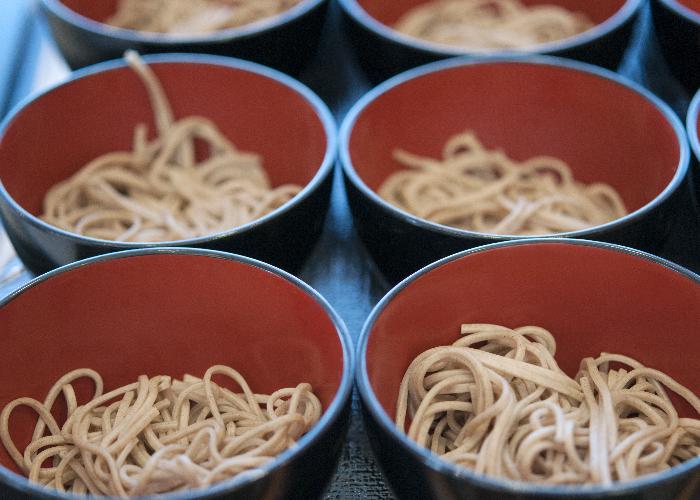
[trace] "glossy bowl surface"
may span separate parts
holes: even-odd
[[[408,439],[393,423],[400,380],[413,357],[429,348],[452,343],[459,337],[460,323],[492,323],[513,327],[533,324],[550,330],[557,342],[557,362],[572,377],[583,357],[609,352],[629,355],[646,365],[664,371],[700,395],[700,374],[691,354],[700,350],[700,336],[695,334],[700,318],[700,276],[667,261],[629,248],[583,240],[545,239],[499,243],[455,254],[422,269],[396,286],[378,303],[365,324],[359,344],[357,382],[364,407],[371,442],[389,480],[401,498],[489,499],[494,498],[696,498],[700,491],[700,457],[662,473],[611,486],[547,487],[486,477],[448,463]],[[692,408],[679,406],[680,414],[692,417]]]
[[[696,208],[700,209],[700,88],[692,100],[688,110],[686,125],[687,132],[689,141],[694,154],[693,168],[691,174],[695,190],[695,198]]]
[[[680,81],[691,96],[700,88],[700,68],[696,61],[700,58],[700,0],[651,0],[654,28],[663,56],[675,78]]]
[[[331,476],[339,456],[347,422],[353,370],[352,344],[341,319],[318,293],[299,280],[271,266],[248,258],[207,250],[166,248],[137,250],[96,257],[66,266],[37,278],[0,302],[0,329],[3,333],[3,348],[0,353],[0,408],[17,397],[28,396],[43,400],[49,388],[63,374],[76,368],[91,367],[100,373],[109,389],[135,381],[140,374],[181,376],[189,373],[200,377],[210,365],[226,364],[241,372],[255,392],[267,392],[309,381],[323,404],[324,413],[320,421],[299,441],[299,447],[286,451],[261,468],[260,472],[222,482],[211,488],[164,496],[169,499],[238,498],[312,498],[320,495]],[[0,447],[0,489],[3,498],[78,498],[33,486],[19,474],[4,447]],[[14,439],[21,443],[29,440],[35,419],[30,411],[17,410],[11,421]],[[91,389],[87,383],[79,388],[85,398]]]
[[[380,269],[394,282],[437,259],[473,246],[524,236],[486,234],[449,227],[418,218],[385,202],[375,191],[391,173],[404,169],[391,155],[397,147],[415,154],[438,157],[448,137],[471,128],[488,148],[502,148],[507,155],[520,161],[539,155],[551,155],[568,162],[575,178],[585,183],[605,182],[617,189],[631,213],[612,222],[579,231],[557,234],[561,236],[604,240],[652,250],[663,241],[671,225],[676,192],[684,186],[690,155],[682,124],[668,106],[647,91],[614,73],[581,63],[543,56],[530,60],[500,59],[485,61],[452,60],[435,63],[406,72],[375,88],[356,104],[341,126],[340,155],[353,214],[360,234]]]
[[[238,57],[270,66],[291,73],[298,72],[310,59],[317,47],[329,0],[304,0],[297,6],[277,16],[239,27],[202,34],[168,34],[145,32],[119,28],[105,24],[105,20],[116,11],[118,0],[41,0],[42,11],[48,20],[55,39],[63,55],[71,67],[78,68],[119,57],[127,48],[135,49],[143,53],[177,52],[208,53]]]
[[[425,41],[395,31],[392,27],[401,16],[412,8],[427,2],[424,0],[398,0],[390,2],[379,0],[339,0],[345,16],[347,30],[357,50],[359,61],[373,81],[380,81],[405,70],[427,63],[453,56],[467,56],[478,58],[511,55],[546,54],[573,58],[612,69],[618,66],[629,43],[634,22],[644,4],[643,0],[607,0],[594,2],[586,0],[523,0],[525,5],[548,4],[559,5],[572,11],[585,13],[596,25],[590,29],[571,38],[517,50],[477,51]]]
[[[168,245],[206,247],[248,255],[296,271],[311,250],[321,231],[328,205],[336,146],[335,123],[326,105],[310,90],[292,78],[256,64],[218,56],[173,54],[144,57],[162,82],[176,118],[199,114],[211,119],[239,149],[259,153],[272,184],[297,183],[304,189],[292,200],[266,216],[234,229],[204,237],[151,244],[107,241],[78,235],[61,230],[40,220],[43,196],[51,186],[68,177],[92,159],[107,152],[131,149],[135,124],[146,123],[153,134],[153,114],[145,88],[134,72],[121,61],[107,62],[76,72],[69,80],[19,104],[0,126],[0,214],[10,237],[24,263],[34,272],[39,272],[83,258],[117,250]]]

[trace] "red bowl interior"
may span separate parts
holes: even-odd
[[[366,354],[367,371],[372,388],[386,412],[394,419],[399,384],[409,364],[418,354],[432,347],[451,344],[458,338],[461,323],[492,323],[511,327],[535,325],[548,329],[557,341],[556,360],[569,375],[574,376],[583,357],[596,356],[602,352],[626,354],[653,368],[660,369],[700,395],[700,375],[694,362],[680,362],[700,351],[700,336],[696,333],[700,319],[700,284],[687,277],[644,258],[604,248],[560,243],[507,246],[463,256],[418,277],[393,297],[376,319],[369,336]],[[682,412],[693,414],[686,405],[678,405]]]
[[[202,376],[207,368],[216,364],[226,364],[239,371],[256,392],[270,393],[277,389],[309,381],[326,409],[339,388],[343,367],[343,351],[335,325],[321,305],[303,290],[275,274],[259,268],[226,259],[203,256],[157,254],[115,259],[84,266],[59,274],[28,289],[0,308],[0,330],[3,334],[3,347],[0,352],[0,408],[17,397],[27,396],[43,400],[48,390],[60,376],[75,368],[90,367],[102,374],[107,389],[134,382],[140,374],[181,376],[186,373]],[[17,408],[11,419],[12,433],[21,450],[29,440],[36,418],[29,409]],[[4,448],[0,446],[0,465],[17,470]],[[87,382],[82,393],[85,398],[93,387]]]
[[[626,0],[521,0],[526,5],[548,4],[561,6],[571,11],[584,13],[597,24],[604,22],[622,8]],[[357,0],[358,4],[371,16],[391,28],[404,13],[417,6],[426,3],[426,0],[394,0],[390,2],[383,0]],[[86,3],[88,2],[65,1],[66,4],[75,3]]]
[[[98,3],[93,0],[61,0],[61,3],[70,9],[86,17],[99,22],[104,22],[105,20],[116,12],[119,0],[100,0]]]
[[[700,0],[677,0],[679,4],[680,4],[698,13],[700,13]]]
[[[15,116],[0,139],[0,179],[11,196],[24,208],[34,215],[40,215],[44,195],[50,187],[73,174],[89,161],[102,154],[131,148],[135,124],[145,123],[154,131],[152,111],[145,88],[132,70],[124,67],[95,73],[60,86],[32,101]],[[239,149],[259,153],[273,185],[286,183],[307,184],[320,168],[327,150],[327,138],[322,121],[311,104],[298,92],[272,78],[248,71],[215,64],[166,62],[150,64],[162,83],[177,119],[197,114],[211,119]]]
[[[579,70],[543,64],[502,62],[466,65],[439,70],[405,81],[382,94],[361,111],[353,127],[349,140],[349,154],[355,170],[370,189],[376,190],[388,176],[404,167],[392,158],[393,149],[401,148],[416,154],[440,157],[443,146],[451,135],[472,129],[488,148],[502,148],[509,156],[521,161],[539,155],[550,155],[561,158],[569,164],[576,179],[586,183],[605,182],[617,189],[631,212],[650,202],[670,183],[678,167],[680,147],[674,128],[660,110],[640,94],[611,80]]]

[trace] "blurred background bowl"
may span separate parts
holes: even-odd
[[[656,35],[662,54],[675,78],[680,81],[691,96],[700,88],[700,30],[700,0],[651,0],[654,27]]]
[[[700,90],[698,90],[690,104],[688,111],[686,124],[687,132],[691,147],[694,153],[693,168],[690,173],[692,178],[695,189],[695,206],[700,211]]]
[[[58,269],[33,281],[0,302],[0,329],[3,333],[3,348],[0,353],[0,408],[17,397],[28,396],[43,400],[48,390],[60,376],[73,369],[88,367],[99,371],[109,389],[133,382],[140,374],[180,377],[187,373],[200,376],[212,365],[225,363],[244,375],[254,392],[265,393],[309,381],[325,409],[322,418],[295,446],[262,467],[260,474],[224,481],[210,488],[168,495],[168,499],[303,499],[319,497],[330,480],[341,451],[349,414],[353,372],[352,344],[340,318],[317,292],[297,279],[273,267],[251,259],[217,252],[173,248],[137,250],[97,257]],[[0,452],[0,483],[2,498],[17,499],[77,498],[31,484],[20,475],[3,446]],[[30,412],[17,412],[11,423],[15,440],[28,442],[36,419]]]
[[[210,248],[248,255],[294,272],[300,267],[320,235],[328,206],[336,147],[335,123],[324,103],[308,89],[288,76],[252,63],[223,57],[179,54],[149,56],[145,58],[161,81],[177,118],[193,115],[207,116],[241,150],[259,153],[272,185],[295,183],[305,187],[295,198],[266,216],[229,231],[193,239],[154,243],[135,243],[100,240],[63,231],[40,220],[44,195],[51,186],[70,176],[90,160],[107,152],[131,149],[135,124],[145,123],[153,130],[153,114],[145,88],[136,74],[121,61],[110,61],[75,73],[70,80],[20,104],[0,126],[0,216],[19,257],[32,272],[37,273],[90,256],[126,249],[169,245]]]
[[[460,55],[482,58],[489,55],[522,54],[546,54],[567,57],[614,69],[618,66],[629,43],[634,25],[644,0],[523,0],[525,5],[548,4],[561,6],[570,10],[586,14],[596,25],[585,32],[570,38],[517,51],[475,51],[462,48],[435,44],[402,34],[391,28],[403,14],[428,0],[397,0],[389,2],[381,0],[339,0],[343,13],[347,33],[356,51],[358,60],[372,81],[378,82],[405,70],[434,61]]]
[[[208,53],[238,57],[270,66],[289,73],[296,73],[314,56],[319,40],[328,5],[328,0],[304,0],[297,6],[277,16],[239,27],[196,35],[173,35],[135,31],[109,26],[103,22],[116,12],[118,0],[41,0],[41,6],[61,53],[73,69],[120,57],[128,48],[144,53],[179,52]]]
[[[459,337],[461,323],[491,323],[511,327],[537,325],[549,330],[557,341],[556,361],[571,376],[575,375],[582,357],[608,352],[626,354],[648,366],[665,372],[700,395],[700,374],[692,362],[678,363],[700,349],[700,336],[696,335],[700,308],[700,277],[670,262],[631,249],[583,240],[550,240],[505,242],[453,255],[421,270],[390,291],[373,310],[363,329],[359,347],[357,380],[370,442],[388,480],[401,499],[497,499],[574,498],[667,499],[696,498],[700,490],[700,456],[667,471],[611,486],[547,487],[486,477],[442,460],[406,437],[394,423],[399,384],[411,360],[429,348],[452,343]]]
[[[393,283],[431,262],[461,250],[493,242],[528,237],[487,234],[440,225],[404,212],[380,198],[376,191],[389,175],[404,168],[391,155],[398,147],[419,155],[438,157],[450,136],[472,129],[486,147],[503,149],[508,156],[520,161],[539,155],[550,155],[568,162],[575,179],[585,183],[604,182],[618,190],[630,214],[606,224],[557,235],[608,241],[656,252],[670,234],[678,205],[687,201],[687,173],[690,154],[682,124],[669,107],[649,92],[614,73],[582,63],[543,56],[532,60],[442,61],[414,69],[385,82],[362,98],[349,113],[341,128],[340,154],[351,211],[360,237],[382,273]]]

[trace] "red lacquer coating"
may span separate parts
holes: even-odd
[[[209,257],[161,254],[106,261],[64,273],[29,289],[0,309],[0,330],[3,340],[0,356],[0,408],[16,397],[27,396],[42,400],[50,387],[61,375],[76,368],[89,367],[101,373],[108,389],[134,382],[140,374],[166,374],[177,378],[186,373],[202,376],[208,366],[226,363],[241,372],[256,392],[267,392],[309,381],[326,409],[340,386],[343,366],[342,348],[333,323],[321,305],[296,286],[270,272],[229,260]],[[36,419],[30,410],[18,409],[11,419],[13,435],[22,447],[27,442]],[[0,446],[0,464],[17,471],[4,448]],[[82,384],[82,402],[91,388],[91,383]],[[229,386],[235,388],[227,379],[221,379]]]
[[[575,178],[585,183],[602,182],[612,185],[621,195],[630,211],[638,209],[653,200],[670,182],[678,167],[680,149],[675,131],[660,110],[638,93],[603,77],[563,67],[517,63],[490,63],[448,68],[412,79],[392,88],[370,103],[359,115],[349,141],[350,157],[360,178],[375,191],[386,177],[403,167],[391,157],[397,147],[418,154],[439,157],[443,146],[451,135],[470,129],[490,148],[501,148],[512,158],[523,160],[539,155],[551,155],[562,159],[570,165]]]

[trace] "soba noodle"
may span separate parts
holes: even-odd
[[[304,0],[120,0],[114,15],[105,22],[112,26],[139,31],[178,34],[204,33],[241,26],[275,16],[292,8]]]
[[[300,186],[288,184],[272,189],[258,155],[238,150],[209,119],[198,116],[191,116],[176,121],[160,82],[152,71],[135,52],[126,52],[126,60],[144,83],[150,98],[158,134],[155,139],[149,141],[146,124],[139,124],[134,131],[133,150],[107,153],[91,161],[70,178],[55,185],[45,194],[43,220],[67,231],[105,240],[140,242],[155,242],[188,239],[228,230],[262,217],[287,202],[301,190]],[[195,152],[195,145],[205,145],[209,156],[200,160]]]
[[[700,399],[669,376],[624,355],[602,353],[599,357],[583,359],[576,377],[572,380],[558,366],[554,358],[556,343],[551,334],[541,327],[527,326],[513,329],[491,324],[464,324],[461,328],[462,337],[451,346],[435,347],[417,356],[409,366],[400,386],[395,422],[410,438],[446,460],[486,475],[522,481],[552,484],[610,484],[665,470],[700,454],[700,419],[680,417],[669,396],[669,391],[685,399],[700,415]]]
[[[438,0],[419,5],[405,13],[396,23],[394,28],[401,33],[435,43],[462,47],[474,50],[505,49],[526,48],[571,37],[589,29],[594,25],[583,13],[574,13],[562,7],[548,4],[527,6],[517,0]]]
[[[627,213],[623,202],[618,193],[609,185],[600,183],[585,185],[575,180],[568,165],[560,159],[548,156],[534,157],[524,162],[517,162],[499,150],[487,150],[472,132],[465,132],[449,139],[444,148],[442,160],[418,156],[402,150],[395,150],[394,158],[409,169],[399,171],[388,177],[378,189],[378,194],[389,203],[416,216],[437,223],[479,232],[496,234],[531,235],[575,231],[608,222],[623,216]]]
[[[140,376],[136,382],[103,394],[103,381],[99,374],[89,369],[74,370],[61,377],[49,391],[44,402],[25,397],[14,400],[5,406],[0,416],[0,437],[10,456],[31,481],[62,491],[124,497],[155,494],[202,487],[257,469],[297,442],[318,420],[322,412],[321,404],[308,383],[278,390],[270,395],[254,394],[242,375],[230,367],[219,365],[208,368],[202,379],[187,375],[181,380],[173,380],[167,376]],[[10,416],[20,406],[28,407],[39,415],[31,441],[21,453],[10,435]],[[85,404],[78,404],[73,384],[79,379],[90,379],[95,385],[94,396]],[[67,418],[61,426],[52,415],[52,409],[62,393],[68,410]],[[229,377],[241,388],[242,393],[235,393],[212,382],[213,375]]]

